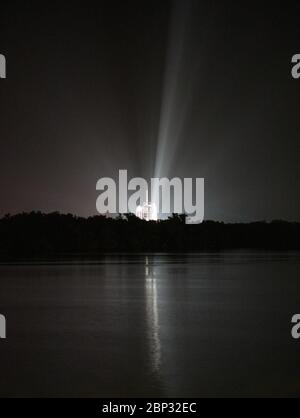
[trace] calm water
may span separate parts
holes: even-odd
[[[229,253],[225,254],[179,255],[124,255],[106,256],[95,261],[25,265],[0,265],[0,313],[6,314],[8,339],[0,341],[0,396],[188,396],[233,395],[300,395],[300,342],[291,338],[291,316],[300,312],[300,256],[296,254],[262,254]]]

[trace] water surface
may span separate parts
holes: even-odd
[[[191,254],[107,255],[94,260],[47,262],[0,266],[0,312],[7,317],[7,340],[0,340],[0,396],[105,396],[116,397],[139,396],[251,396],[264,395],[279,396],[300,394],[300,341],[291,339],[291,317],[300,311],[300,256],[296,254],[268,253],[233,253],[219,254]]]

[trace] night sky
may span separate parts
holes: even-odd
[[[0,80],[0,178],[1,192],[0,215],[32,210],[69,212],[85,216],[96,214],[96,182],[101,177],[116,177],[119,169],[128,169],[129,176],[153,177],[158,168],[160,176],[205,177],[205,218],[228,221],[244,221],[280,219],[300,221],[299,116],[300,81],[291,78],[291,57],[300,51],[300,7],[290,2],[243,2],[238,6],[232,2],[183,0],[179,1],[152,0],[124,1],[98,1],[96,6],[88,2],[48,2],[19,4],[12,1],[1,4],[0,21],[0,52],[7,58],[7,80]]]

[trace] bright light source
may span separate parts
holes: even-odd
[[[136,209],[136,216],[141,219],[143,220],[150,221],[157,221],[158,217],[157,208],[155,203],[148,202],[148,192],[147,190],[146,197],[146,201],[143,205],[139,205]]]

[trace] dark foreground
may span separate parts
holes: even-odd
[[[7,340],[0,340],[0,396],[87,396],[92,397],[173,396],[207,396],[300,395],[300,342],[291,338],[291,316],[300,311],[300,256],[294,253],[235,253],[226,254],[154,255],[122,255],[106,256],[91,262],[76,262],[28,265],[0,265],[0,312],[7,317]]]
[[[6,216],[0,220],[0,260],[16,260],[44,256],[56,257],[62,254],[76,253],[93,255],[108,252],[183,252],[214,251],[240,249],[278,250],[282,251],[291,250],[300,250],[300,223],[296,223],[280,221],[266,222],[257,222],[245,224],[225,224],[221,222],[206,221],[196,225],[185,225],[185,215],[174,215],[167,220],[156,222],[150,222],[142,221],[133,215],[128,215],[114,219],[103,216],[98,216],[83,218],[56,213],[48,214],[34,212],[27,214],[21,214],[13,216]]]

